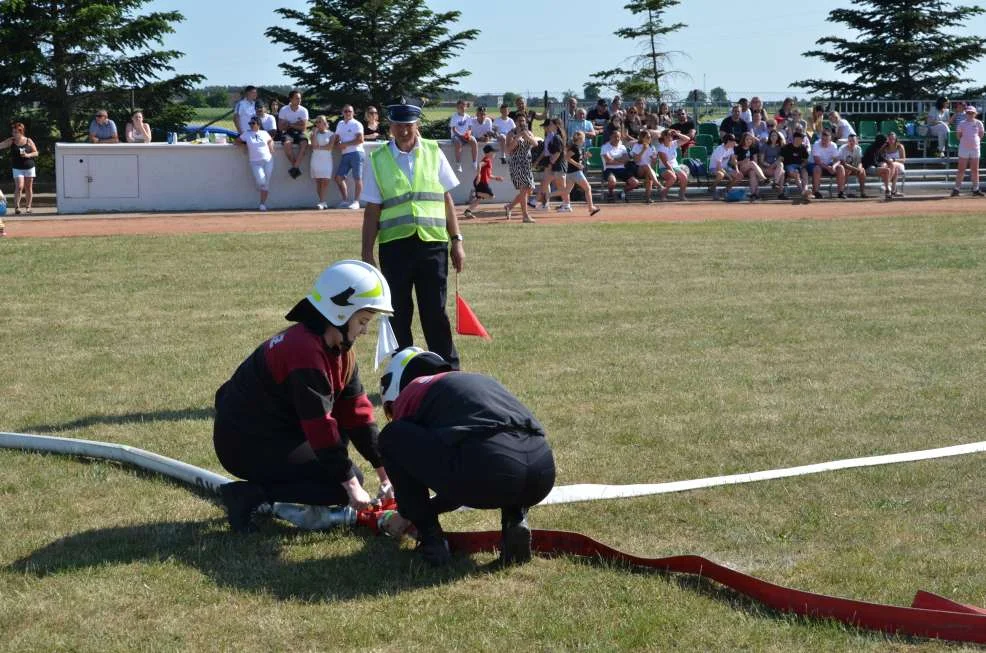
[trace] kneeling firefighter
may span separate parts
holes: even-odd
[[[526,517],[528,508],[540,502],[550,491],[555,481],[555,463],[542,426],[525,406],[496,380],[484,375],[455,371],[440,355],[411,346],[394,354],[381,381],[384,409],[390,421],[380,433],[380,448],[398,505],[399,516],[388,525],[388,531],[399,534],[413,524],[418,534],[418,551],[427,562],[437,565],[446,563],[451,555],[437,516],[462,506],[501,510],[502,539],[501,561],[506,564],[525,562],[531,558],[531,534]]]
[[[377,445],[378,432],[373,407],[364,391],[351,347],[375,315],[392,315],[390,290],[384,276],[374,267],[361,261],[347,260],[331,264],[316,280],[310,294],[295,305],[285,317],[294,324],[261,344],[217,391],[215,400],[214,447],[223,468],[246,481],[230,483],[220,488],[233,531],[250,531],[252,514],[261,503],[277,501],[319,505],[349,505],[357,509],[366,508],[372,500],[362,486],[363,476],[347,455],[349,441],[376,470],[384,495],[391,488]],[[384,317],[380,325],[380,338],[385,338],[389,328]]]

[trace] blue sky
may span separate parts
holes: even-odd
[[[637,53],[633,44],[613,36],[615,29],[631,24],[631,14],[622,8],[625,2],[601,2],[597,0],[465,2],[427,0],[432,11],[460,10],[460,29],[477,27],[482,32],[453,62],[449,68],[473,71],[460,85],[461,89],[478,93],[511,91],[540,97],[545,89],[557,96],[567,89],[580,90],[593,72],[618,66]],[[683,73],[668,84],[683,94],[692,88],[724,87],[734,99],[742,95],[775,98],[800,92],[787,86],[798,78],[837,78],[833,68],[819,60],[800,56],[821,36],[837,34],[843,25],[825,22],[829,11],[849,2],[732,3],[725,0],[686,0],[666,14],[668,20],[689,25],[668,38],[662,49],[678,52],[671,67]],[[281,7],[305,10],[305,0],[272,0],[268,2],[221,0],[152,0],[143,10],[179,10],[186,18],[164,44],[187,54],[177,65],[178,72],[197,72],[206,75],[208,84],[291,84],[277,65],[290,57],[264,36],[265,29],[280,20],[273,9]],[[966,69],[967,77],[986,82],[986,60],[979,60]],[[986,34],[986,16],[980,15],[965,23],[969,33]]]

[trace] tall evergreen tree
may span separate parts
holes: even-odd
[[[661,100],[663,79],[674,72],[668,68],[671,52],[660,50],[661,42],[667,35],[687,26],[683,23],[665,24],[664,15],[667,10],[679,4],[679,0],[634,0],[624,6],[633,16],[641,18],[643,22],[617,30],[614,34],[624,39],[641,41],[641,54],[631,58],[629,67],[619,67],[595,73],[592,77],[599,80],[605,85],[611,88],[631,89],[633,94]]]
[[[204,78],[200,75],[180,75],[162,79],[162,72],[173,72],[171,62],[183,55],[179,51],[151,49],[149,42],[161,44],[163,36],[173,32],[172,25],[184,20],[179,12],[136,13],[146,0],[0,0],[0,71],[0,92],[21,108],[37,103],[43,115],[52,121],[61,141],[71,141],[86,130],[93,111],[99,107],[107,108],[115,118],[124,118],[132,102],[147,113],[148,120],[157,126],[166,127],[184,123],[190,116],[190,110],[173,102],[173,98],[190,90],[193,85]]]
[[[472,29],[451,33],[451,27],[460,18],[460,12],[433,13],[419,0],[310,0],[307,12],[281,8],[275,12],[298,27],[274,26],[266,30],[266,35],[296,54],[292,62],[279,65],[315,102],[337,108],[346,103],[355,105],[384,104],[399,95],[415,98],[435,97],[454,87],[459,79],[471,74],[464,70],[443,74],[439,72],[465,45],[479,34],[479,30]]]
[[[986,11],[980,6],[956,6],[948,2],[920,3],[913,0],[854,0],[855,8],[831,10],[827,21],[847,26],[844,34],[823,37],[815,43],[826,48],[805,52],[804,56],[818,58],[833,65],[837,71],[851,77],[851,81],[807,79],[794,82],[790,86],[803,88],[832,97],[860,98],[917,99],[946,95],[968,81],[960,73],[971,63],[986,55],[986,41],[982,37],[959,31],[968,19]]]

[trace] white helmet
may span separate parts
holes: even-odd
[[[296,321],[303,319],[307,308],[305,304],[310,304],[332,324],[342,328],[358,310],[367,310],[388,315],[393,314],[389,285],[380,271],[365,262],[356,260],[343,260],[332,264],[323,271],[315,281],[312,291],[286,315],[286,319]]]
[[[437,354],[422,349],[418,347],[410,346],[394,353],[381,380],[381,397],[384,402],[395,401],[406,385],[416,378],[451,371],[452,367],[446,360]]]

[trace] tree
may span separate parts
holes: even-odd
[[[385,104],[402,95],[408,98],[433,97],[456,86],[457,80],[471,74],[467,71],[443,72],[456,53],[480,33],[474,29],[451,33],[450,28],[460,18],[460,11],[434,13],[418,0],[309,0],[308,13],[284,8],[275,10],[281,17],[298,25],[296,29],[279,26],[269,27],[264,34],[297,55],[291,63],[281,63],[280,67],[317,103],[336,108],[346,103],[360,106]]]
[[[711,102],[716,103],[728,103],[729,101],[727,92],[721,87],[716,87],[710,90],[710,98]]]
[[[512,106],[515,102],[517,97],[519,97],[518,93],[510,92],[505,92],[502,96],[502,102],[508,104]]]
[[[659,50],[659,42],[669,34],[687,26],[685,23],[664,24],[663,15],[668,9],[680,4],[679,0],[633,0],[624,6],[632,15],[644,18],[643,22],[617,30],[614,34],[621,38],[631,40],[642,40],[642,54],[631,58],[631,65],[625,68],[619,67],[594,73],[592,77],[601,81],[603,85],[616,89],[621,85],[633,87],[635,95],[661,100],[662,96],[662,79],[676,72],[667,69],[672,52]]]
[[[791,86],[808,89],[830,97],[908,99],[916,99],[946,95],[968,80],[959,75],[967,66],[986,55],[986,40],[961,29],[968,19],[984,12],[981,6],[955,6],[947,2],[919,3],[912,0],[855,0],[856,8],[831,10],[827,22],[844,24],[849,32],[842,36],[825,36],[815,43],[826,48],[805,52],[804,56],[818,58],[833,65],[837,71],[853,78],[849,81],[809,79],[792,82]],[[986,87],[980,87],[975,94],[982,94]]]
[[[688,101],[694,103],[705,103],[708,99],[707,94],[703,90],[699,89],[693,89],[688,93],[687,98]]]
[[[201,75],[178,75],[162,80],[162,73],[175,70],[170,63],[184,55],[176,50],[153,50],[148,44],[162,42],[163,36],[173,32],[172,25],[184,19],[180,12],[154,12],[143,15],[135,13],[147,0],[0,0],[0,71],[0,95],[9,95],[22,107],[37,104],[53,123],[61,141],[72,141],[80,131],[85,131],[95,109],[106,107],[115,118],[127,117],[132,106],[141,107],[155,125],[166,128],[185,123],[192,115],[190,108],[174,103],[173,98],[187,94],[195,83],[203,79]]]
[[[598,100],[601,94],[602,89],[600,83],[590,82],[586,82],[583,86],[583,97],[587,100]]]

